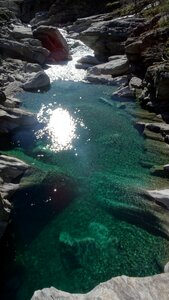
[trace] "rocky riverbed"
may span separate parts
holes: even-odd
[[[116,84],[120,86],[115,95],[121,98],[137,98],[143,107],[156,113],[159,121],[141,122],[137,124],[141,131],[158,134],[164,142],[169,143],[169,130],[168,126],[169,116],[168,96],[169,92],[169,37],[169,27],[164,21],[167,17],[165,13],[159,13],[147,20],[143,13],[124,16],[118,16],[114,13],[106,13],[95,16],[78,19],[72,24],[66,27],[71,37],[75,39],[79,38],[94,50],[95,57],[84,57],[78,62],[77,68],[88,69],[86,79],[91,82],[96,82],[110,84]],[[36,18],[31,22],[32,28],[20,21],[21,9],[20,5],[11,1],[11,8],[3,3],[0,18],[1,25],[0,36],[0,137],[4,137],[20,126],[30,127],[37,122],[36,116],[19,108],[19,100],[15,98],[15,93],[19,91],[40,91],[50,88],[50,80],[44,70],[48,63],[57,63],[61,61],[70,59],[69,51],[66,41],[57,29],[61,19],[56,19],[57,12],[56,7],[51,8],[49,17]],[[70,299],[93,299],[97,297],[115,299],[138,299],[168,299],[169,274],[167,273],[152,277],[140,279],[121,277],[115,278],[108,282],[97,287],[87,295],[72,295],[61,292],[53,288],[36,292],[32,299],[59,299],[63,297]],[[3,234],[9,219],[11,208],[10,197],[19,187],[19,183],[22,177],[29,170],[29,166],[16,158],[0,155],[0,237]],[[169,205],[169,191],[165,190],[147,191],[149,198],[168,209]],[[168,177],[168,164],[162,169]],[[147,9],[145,4],[142,11]]]

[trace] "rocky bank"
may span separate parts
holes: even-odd
[[[124,276],[116,277],[104,283],[102,283],[97,286],[90,292],[86,294],[72,294],[60,291],[52,287],[44,289],[40,291],[36,291],[31,299],[32,300],[41,300],[64,299],[75,300],[73,299],[80,300],[92,300],[96,299],[101,300],[128,300],[126,299],[135,300],[137,299],[142,300],[146,299],[147,300],[168,300],[169,290],[169,273],[165,273],[167,274],[162,274],[154,276],[141,278],[135,278]]]
[[[2,145],[1,149],[3,149],[3,141],[15,130],[21,126],[27,128],[35,125],[38,122],[35,115],[19,108],[20,101],[15,98],[15,93],[25,90],[39,92],[50,87],[50,80],[44,70],[47,63],[56,63],[62,60],[67,60],[69,58],[69,50],[65,40],[57,28],[50,26],[38,26],[35,31],[28,25],[24,24],[20,21],[21,11],[20,2],[10,1],[1,1],[0,24],[0,112],[0,137]],[[29,168],[25,163],[15,158],[6,156],[0,154],[0,237],[2,236],[7,225],[11,209],[10,197],[19,187],[19,183],[22,177]]]
[[[79,61],[77,67],[88,69],[87,80],[109,84],[117,84],[121,86],[116,93],[116,97],[130,97],[137,98],[141,105],[145,108],[156,113],[160,120],[158,124],[154,122],[137,124],[142,131],[147,130],[151,132],[160,133],[164,142],[168,143],[169,139],[168,125],[163,122],[169,122],[169,107],[168,103],[169,87],[169,28],[168,15],[165,10],[161,10],[160,1],[152,4],[147,1],[140,1],[137,10],[129,0],[130,8],[124,10],[121,0],[117,6],[113,2],[111,12],[107,12],[104,5],[104,12],[100,6],[95,10],[95,2],[87,6],[85,10],[81,9],[84,5],[73,2],[73,6],[57,1],[50,1],[46,4],[39,0],[35,3],[19,1],[0,2],[2,9],[0,13],[0,91],[0,137],[4,136],[19,126],[31,126],[37,121],[35,116],[20,109],[18,100],[14,98],[14,93],[20,91],[40,91],[50,87],[50,81],[44,70],[47,63],[57,63],[61,60],[70,59],[67,43],[56,27],[60,24],[65,24],[69,22],[69,26],[66,27],[71,37],[80,39],[93,49],[96,57],[85,57]],[[31,300],[48,299],[157,299],[165,300],[169,299],[169,273],[144,278],[131,278],[124,276],[114,278],[98,286],[88,294],[75,295],[59,291],[54,288],[44,289],[35,293]],[[19,160],[0,154],[0,235],[2,235],[7,224],[11,208],[10,196],[19,186],[20,179],[30,167]],[[164,191],[148,191],[148,197],[168,208],[169,204],[168,190]],[[20,18],[28,22],[35,12],[41,9],[45,11],[36,15],[31,22],[32,28],[28,25],[21,23]],[[93,12],[102,14],[87,17]],[[164,172],[168,171],[168,167],[164,165]],[[79,15],[84,18],[78,19]]]

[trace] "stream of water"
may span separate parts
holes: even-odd
[[[61,74],[59,70],[64,67],[54,66],[48,71],[53,81],[50,91],[43,93],[24,93],[19,95],[23,103],[23,107],[38,114],[39,124],[31,130],[22,128],[13,134],[10,148],[6,153],[13,155],[27,162],[34,167],[33,183],[22,187],[13,197],[14,208],[11,222],[7,234],[5,250],[9,261],[5,261],[5,274],[4,285],[0,298],[4,300],[29,300],[36,289],[52,286],[69,292],[87,292],[99,283],[118,275],[143,276],[160,273],[169,257],[168,248],[168,241],[161,228],[157,218],[148,208],[144,195],[143,190],[147,188],[154,188],[150,168],[144,166],[166,163],[166,158],[156,153],[147,151],[144,139],[133,126],[134,119],[125,108],[137,109],[137,104],[130,102],[126,102],[126,107],[111,97],[114,87],[86,83],[82,81],[84,74],[70,71],[68,64],[66,72]],[[72,82],[69,76],[72,72],[74,76]]]

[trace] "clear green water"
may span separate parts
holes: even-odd
[[[143,161],[150,165],[166,163],[165,158],[145,150],[145,141],[133,126],[133,120],[130,114],[124,109],[119,109],[119,102],[111,100],[112,87],[81,83],[74,83],[67,81],[56,81],[48,93],[40,94],[27,93],[20,96],[23,101],[23,106],[29,110],[37,113],[41,111],[40,119],[47,123],[43,126],[39,126],[29,131],[24,128],[13,135],[11,149],[5,152],[16,156],[26,161],[31,165],[38,168],[40,172],[34,172],[34,184],[24,188],[16,193],[13,199],[14,203],[14,211],[7,241],[7,248],[9,251],[9,235],[14,248],[6,269],[4,288],[1,299],[28,300],[36,289],[53,286],[66,291],[75,292],[87,292],[99,283],[117,275],[144,276],[160,273],[168,258],[168,242],[163,233],[157,219],[147,207],[142,190],[152,186],[150,168],[143,168]],[[68,143],[62,140],[59,145],[58,139],[65,134],[64,129],[69,127]],[[55,121],[50,121],[55,110],[54,119],[60,128],[59,132],[55,129],[51,133],[50,128]],[[63,112],[66,112],[65,122],[57,123]],[[134,109],[136,104],[126,103]]]

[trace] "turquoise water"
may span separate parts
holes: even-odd
[[[36,289],[52,286],[71,292],[87,292],[99,283],[117,275],[144,276],[160,273],[168,259],[168,242],[158,222],[158,218],[153,215],[145,201],[143,190],[152,187],[152,179],[150,168],[144,168],[142,163],[150,165],[166,163],[165,158],[146,150],[144,139],[133,126],[134,118],[125,110],[126,106],[132,109],[136,108],[136,104],[127,102],[125,106],[111,98],[113,87],[66,81],[58,81],[53,83],[51,89],[46,93],[27,93],[19,95],[23,102],[23,107],[38,114],[38,119],[40,123],[31,130],[23,128],[12,135],[12,146],[5,152],[23,159],[35,168],[32,185],[25,186],[13,196],[14,210],[7,241],[9,246],[9,235],[14,249],[10,263],[7,269],[2,299],[28,300]]]

